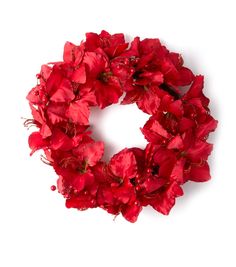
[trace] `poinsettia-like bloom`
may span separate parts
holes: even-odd
[[[176,53],[171,53],[160,43],[159,39],[145,39],[141,41],[139,38],[135,38],[131,45],[130,49],[122,54],[124,58],[121,57],[112,61],[112,70],[120,79],[124,86],[124,90],[127,91],[126,95],[122,103],[124,104],[128,104],[136,102],[140,109],[145,112],[152,115],[156,113],[160,102],[156,92],[159,88],[166,90],[178,95],[179,91],[177,86],[184,86],[189,85],[192,81],[194,76],[190,70],[183,66],[183,61],[181,56]]]
[[[104,53],[101,49],[97,49],[96,52],[86,52],[84,58],[84,62],[88,70],[89,75],[88,76],[88,84],[94,91],[96,97],[97,103],[100,108],[104,108],[107,106],[118,102],[119,99],[122,94],[122,90],[118,78],[114,76],[109,67],[108,59]]]
[[[176,198],[183,195],[182,185],[188,181],[203,182],[210,179],[210,172],[207,160],[212,150],[213,145],[207,142],[208,135],[216,129],[217,121],[210,115],[209,100],[203,93],[203,76],[199,75],[195,76],[191,71],[183,65],[183,60],[180,54],[171,52],[157,39],[147,39],[141,40],[137,36],[130,44],[125,41],[123,34],[110,34],[103,30],[100,34],[92,33],[86,33],[86,40],[78,45],[68,42],[64,46],[63,60],[43,65],[37,75],[37,84],[30,91],[27,96],[33,118],[25,121],[27,127],[35,126],[38,130],[33,131],[28,138],[31,155],[36,151],[42,149],[46,155],[40,159],[53,167],[58,177],[57,184],[57,190],[64,196],[67,208],[75,208],[81,210],[99,207],[114,215],[122,214],[125,219],[131,222],[135,222],[143,207],[150,205],[158,212],[167,215],[175,204]],[[107,162],[103,161],[104,143],[91,137],[89,119],[91,106],[97,106],[103,108],[118,102],[124,92],[124,97],[121,104],[127,104],[136,103],[139,109],[151,116],[141,130],[148,143],[144,149],[135,147],[131,148],[125,148],[116,154]],[[182,93],[182,86],[186,86],[186,92]],[[54,184],[52,190],[56,189]]]
[[[136,198],[136,193],[133,185],[131,181],[136,176],[137,172],[137,164],[136,159],[134,153],[130,150],[126,148],[113,156],[107,166],[100,170],[100,173],[106,173],[109,181],[109,185],[104,184],[99,190],[98,197],[98,202],[99,206],[104,208],[110,213],[117,215],[121,212],[126,219],[131,222],[135,222],[138,216],[141,211],[142,207],[140,203]]]
[[[93,33],[91,32],[86,34],[86,39],[85,46],[88,51],[94,51],[98,48],[102,48],[107,55],[112,58],[118,56],[128,47],[128,43],[125,43],[124,34],[121,33],[112,35],[107,32],[103,30],[100,34]]]

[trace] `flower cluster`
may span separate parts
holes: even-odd
[[[114,215],[121,214],[130,222],[135,222],[143,206],[151,205],[155,210],[164,214],[168,214],[175,203],[175,198],[184,194],[181,185],[188,181],[203,182],[210,179],[209,167],[206,161],[212,150],[212,145],[206,141],[209,133],[215,130],[217,122],[210,114],[208,106],[209,100],[203,93],[203,75],[195,76],[190,69],[183,66],[183,60],[180,54],[171,52],[157,39],[147,39],[141,40],[137,36],[130,44],[125,41],[123,33],[111,35],[104,30],[100,34],[92,33],[87,33],[85,41],[78,45],[67,42],[64,48],[63,61],[51,63],[42,66],[40,72],[37,76],[37,84],[28,94],[27,98],[29,102],[33,118],[26,121],[26,126],[37,125],[38,131],[32,132],[29,137],[29,143],[32,155],[36,150],[43,149],[45,154],[44,161],[53,167],[58,176],[57,189],[65,198],[67,207],[82,210],[99,207]],[[124,149],[112,157],[109,162],[102,161],[105,143],[92,139],[89,121],[90,107],[97,106],[102,109],[119,101],[121,95],[125,96],[120,104],[129,104],[136,103],[138,108],[151,116],[141,130],[148,143],[145,149],[134,147]],[[52,191],[57,188],[52,185]]]

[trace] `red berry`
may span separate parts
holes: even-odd
[[[53,191],[57,190],[56,189],[56,186],[54,185],[53,185],[49,188]]]

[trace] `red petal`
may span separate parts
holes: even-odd
[[[190,88],[187,92],[183,97],[183,100],[187,100],[195,98],[200,98],[201,101],[204,106],[208,106],[209,102],[209,100],[208,98],[204,96],[203,92],[204,82],[204,76],[200,75],[196,76]]]
[[[196,137],[202,139],[200,138],[205,138],[208,134],[216,129],[218,123],[219,122],[212,117],[210,115],[207,120],[208,121],[203,124],[200,124],[197,129],[196,132]]]
[[[64,45],[64,49],[63,60],[67,63],[73,63],[73,61],[76,65],[80,63],[82,59],[83,55],[83,48],[79,46],[77,46],[69,42],[66,42],[65,47]]]
[[[173,182],[173,183],[169,185],[167,189],[162,193],[160,195],[159,199],[157,199],[157,201],[152,204],[153,208],[165,215],[168,215],[172,207],[174,206],[176,197],[182,196],[183,195],[183,191],[181,187],[175,182]]]
[[[133,223],[137,221],[138,216],[142,209],[142,206],[138,203],[139,204],[127,205],[122,209],[122,214],[127,221],[128,219],[128,221]]]
[[[98,53],[92,52],[86,52],[84,56],[84,58],[83,62],[87,65],[88,69],[89,76],[93,78],[97,78],[98,75],[103,72],[108,65],[107,59],[106,59],[104,55]]]
[[[50,136],[51,136],[52,132],[48,125],[45,123],[43,123],[40,129],[40,133],[42,136],[42,138],[46,138]]]
[[[140,43],[140,50],[141,54],[147,54],[151,53],[156,50],[158,50],[161,46],[160,40],[159,39],[155,39],[147,38],[143,40]]]
[[[158,108],[160,104],[160,100],[156,93],[149,89],[146,89],[148,90],[144,92],[142,96],[137,102],[137,106],[143,111],[149,114],[154,115],[158,110]]]
[[[75,70],[72,76],[72,80],[77,83],[84,84],[86,81],[86,75],[85,66],[83,65],[81,66]]]
[[[84,162],[86,162],[87,165],[92,166],[96,165],[96,163],[100,160],[103,155],[104,151],[104,143],[102,142],[90,142],[88,143],[87,143],[79,145],[79,147],[74,150],[74,153],[77,155],[78,159]]]
[[[170,135],[162,125],[156,120],[154,120],[150,119],[147,123],[150,121],[151,123],[148,128],[155,133],[156,133],[165,138],[169,138],[170,136]]]
[[[138,87],[133,90],[126,92],[125,96],[121,103],[122,104],[131,104],[135,102],[141,98],[143,94],[143,89],[140,87]]]
[[[41,77],[40,80],[40,84],[44,84],[47,80],[49,77],[51,73],[52,69],[52,68],[47,65],[43,65],[42,64],[40,73]]]
[[[87,173],[79,174],[75,175],[73,178],[72,184],[73,188],[77,190],[79,192],[81,191],[88,186],[92,185],[94,181],[94,177],[92,173],[90,172],[85,172]]]
[[[203,182],[207,181],[211,178],[209,166],[207,162],[206,161],[203,165],[199,166],[197,166],[191,165],[191,169],[189,175],[189,180],[197,182]]]
[[[52,102],[48,105],[47,110],[47,112],[49,119],[53,125],[57,123],[65,120],[66,105],[62,103],[52,103]]]
[[[160,178],[159,176],[155,177],[157,176],[152,176],[147,179],[146,179],[144,183],[142,183],[142,188],[144,188],[147,193],[151,193],[154,192],[160,188],[165,184],[166,184],[166,179]]]
[[[184,166],[186,159],[182,158],[178,160],[175,165],[171,173],[170,178],[171,181],[175,181],[181,184],[183,183],[183,176]]]
[[[88,103],[89,106],[93,106],[97,105],[97,103],[95,95],[94,90],[93,91],[89,85],[88,87],[85,83],[85,85],[80,87],[79,92],[79,96],[80,94],[81,99],[83,99],[83,101]]]
[[[100,46],[100,39],[98,34],[91,32],[87,33],[86,34],[86,39],[85,46],[88,51],[93,51],[98,47]]]
[[[181,137],[179,136],[181,135],[178,135],[176,136],[172,139],[171,140],[168,145],[167,148],[170,149],[182,149],[184,145],[183,146],[183,141]]]
[[[74,95],[72,86],[70,81],[66,79],[63,79],[59,87],[51,97],[50,100],[56,102],[68,102],[74,99],[75,95]]]
[[[113,81],[108,84],[103,83],[97,80],[94,86],[97,103],[98,103],[99,107],[103,109],[104,108],[110,105],[118,102],[121,95],[122,95],[122,91],[118,82],[114,77]]]
[[[46,91],[51,94],[53,94],[60,86],[63,79],[64,79],[63,74],[61,70],[56,64],[53,68],[51,73],[46,83]]]
[[[126,51],[122,53],[122,56],[128,56],[126,57],[137,56],[138,58],[139,54],[139,49],[140,39],[139,37],[135,37],[131,43],[130,48]]]
[[[203,160],[206,160],[211,153],[212,149],[213,149],[213,145],[203,141],[199,140],[197,141],[196,141],[194,145],[189,148],[187,152],[187,157],[189,158],[194,162],[199,162]]]
[[[40,149],[45,147],[48,144],[47,141],[44,140],[39,132],[35,132],[31,133],[28,139],[29,146],[32,150],[30,154],[31,155],[36,151]]]
[[[183,107],[182,102],[181,100],[177,100],[169,104],[168,109],[167,107],[167,111],[173,114],[178,118],[181,118],[183,115]]]
[[[72,139],[70,138],[65,134],[61,131],[57,129],[56,128],[53,132],[51,139],[51,148],[54,150],[59,150],[57,149],[64,150],[70,150],[73,146]]]
[[[91,200],[93,200],[90,195],[84,195],[82,194],[77,197],[73,197],[66,199],[66,207],[69,208],[76,208],[80,210],[85,210],[89,208],[94,208],[94,202]]]
[[[70,119],[75,123],[82,124],[80,125],[85,125],[89,124],[89,120],[88,120],[90,112],[89,108],[87,103],[82,100],[78,100],[70,104],[68,109],[66,113],[66,117],[69,119]]]
[[[121,178],[125,178],[129,179],[135,177],[135,176],[137,173],[137,165],[135,157],[133,153],[126,148],[113,156],[110,161],[109,166],[109,168],[114,175]]]
[[[204,85],[204,76],[200,75],[196,76],[194,81],[189,90],[186,94],[185,97],[186,98],[190,99],[191,98],[195,98],[199,97],[199,96],[203,89]]]
[[[195,126],[195,122],[194,121],[184,117],[179,121],[179,131],[182,133],[186,131]]]
[[[180,75],[178,83],[175,85],[182,86],[186,86],[188,85],[193,81],[194,77],[194,76],[191,70],[185,67],[182,67],[179,71],[179,77]]]

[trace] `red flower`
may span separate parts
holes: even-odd
[[[135,176],[137,172],[137,166],[135,157],[133,153],[127,149],[125,149],[118,153],[119,154],[114,155],[110,161],[108,166],[111,173],[116,177],[123,179],[129,179],[135,177]]]
[[[109,57],[114,57],[118,56],[128,47],[128,43],[125,43],[124,35],[122,33],[118,34],[111,35],[107,32],[103,30],[100,34],[92,33],[91,32],[86,34],[86,39],[85,46],[88,51],[94,51],[98,48],[102,48]]]

